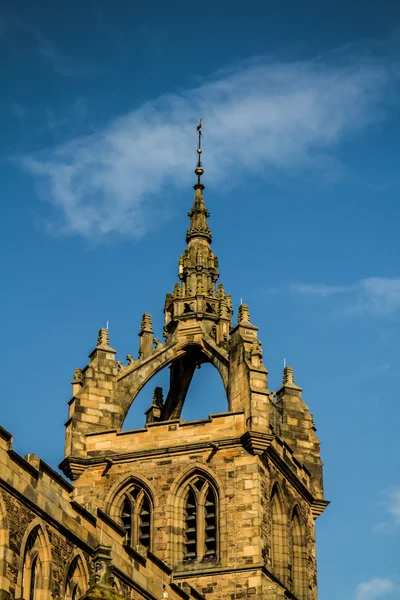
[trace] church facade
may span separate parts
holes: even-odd
[[[125,363],[117,360],[106,329],[101,329],[87,366],[75,370],[66,426],[65,457],[60,466],[66,479],[33,454],[23,458],[13,451],[11,434],[0,428],[0,600],[78,600],[82,598],[173,600],[213,600],[274,599],[317,600],[315,521],[327,504],[323,497],[322,464],[314,423],[290,367],[285,367],[281,389],[271,393],[257,326],[251,322],[248,306],[241,304],[234,323],[232,301],[219,279],[219,263],[211,247],[211,233],[204,199],[199,145],[197,180],[185,249],[179,260],[178,280],[164,302],[164,342],[154,336],[150,314],[143,315],[139,336],[138,359],[129,354]],[[180,415],[195,370],[208,361],[219,373],[227,396],[227,412],[186,423]],[[132,403],[151,377],[170,366],[170,389],[164,394],[162,388],[155,388],[143,429],[122,432],[122,424]]]

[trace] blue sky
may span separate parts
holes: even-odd
[[[400,5],[393,1],[318,1],[176,2],[36,2],[3,0],[0,16],[0,175],[2,183],[2,360],[5,389],[1,423],[15,435],[14,448],[21,453],[35,452],[54,467],[62,460],[64,427],[73,368],[84,365],[97,340],[97,330],[109,320],[111,343],[121,359],[137,352],[141,314],[150,311],[160,338],[165,293],[173,289],[193,194],[196,123],[203,116],[206,196],[222,280],[237,309],[241,297],[250,307],[252,321],[259,326],[272,391],[280,386],[284,358],[293,368],[322,440],[326,496],[332,503],[317,523],[320,598],[324,600],[392,600],[400,597],[399,559],[400,495],[398,438],[400,349],[399,186],[400,127],[399,123]],[[227,409],[216,374],[205,366],[198,372],[184,410],[187,420]],[[128,417],[126,427],[141,425],[152,391],[145,387]]]

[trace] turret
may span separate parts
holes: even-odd
[[[312,414],[310,412],[302,397],[302,388],[296,385],[293,368],[289,366],[285,366],[283,374],[283,382],[282,386],[276,393],[277,398],[276,407],[281,416],[280,432],[280,436],[293,450],[297,459],[304,464],[312,474],[312,482],[313,490],[317,498],[323,498],[322,463],[320,456],[320,442],[316,434],[316,430]]]

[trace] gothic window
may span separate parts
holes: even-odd
[[[272,569],[277,578],[284,584],[286,583],[287,573],[287,549],[286,538],[287,534],[286,525],[286,517],[280,491],[277,485],[275,485],[272,492],[271,499],[271,545]]]
[[[29,600],[35,600],[35,592],[37,585],[37,566],[38,559],[37,555],[35,555],[32,560],[30,572],[30,579]]]
[[[217,533],[217,507],[216,494],[212,486],[206,479],[197,476],[189,482],[185,501],[184,526],[184,561],[212,561],[217,559],[217,550],[218,546]]]
[[[150,549],[151,543],[152,508],[150,499],[147,493],[138,485],[132,484],[129,488],[125,489],[119,501],[120,507],[120,514],[119,516],[121,524],[126,534],[126,542],[129,546],[134,547],[140,545]]]
[[[26,600],[37,600],[38,583],[40,572],[40,563],[39,552],[40,548],[39,531],[39,526],[36,526],[31,532],[26,542],[24,555],[22,589],[23,587],[23,598]]]
[[[306,552],[305,535],[304,526],[296,506],[292,513],[291,526],[291,547],[292,579],[292,585],[294,594],[301,600],[306,600],[308,591],[307,584]]]
[[[71,562],[67,571],[64,600],[77,600],[83,596],[87,588],[87,577],[81,556],[76,555]]]

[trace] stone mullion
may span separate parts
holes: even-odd
[[[206,498],[209,486],[207,482],[203,486],[201,490],[198,494],[197,507],[197,559],[199,562],[204,558],[206,550],[206,546],[205,542],[206,538],[206,529],[205,510],[205,506]]]
[[[132,534],[133,545],[137,548],[139,544],[140,526],[140,513],[142,502],[143,502],[144,494],[143,490],[141,490],[136,498],[135,497],[133,512],[132,510],[133,520],[133,524]]]

